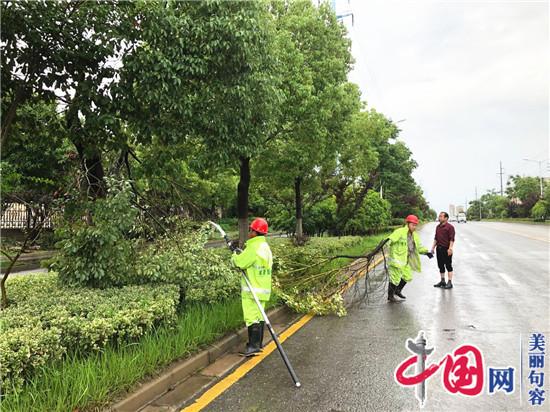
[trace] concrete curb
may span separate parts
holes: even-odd
[[[179,383],[196,372],[206,367],[225,354],[243,342],[247,337],[247,328],[243,327],[236,332],[231,333],[217,342],[209,346],[204,350],[187,359],[175,362],[164,370],[160,376],[140,385],[123,399],[106,409],[109,411],[126,412],[134,412],[146,406],[171,390]],[[268,311],[269,318],[272,323],[276,323],[281,319],[290,314],[290,311],[285,305]]]

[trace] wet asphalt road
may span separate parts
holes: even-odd
[[[423,271],[403,290],[408,300],[398,304],[389,304],[382,298],[367,306],[351,309],[347,317],[316,317],[285,342],[284,346],[302,382],[302,388],[295,389],[276,351],[243,378],[210,404],[207,411],[387,411],[420,410],[412,387],[399,387],[394,380],[394,371],[398,364],[411,355],[405,348],[406,339],[416,337],[420,329],[426,332],[429,346],[435,346],[435,352],[428,357],[427,364],[438,362],[448,352],[465,343],[476,344],[484,354],[484,367],[516,367],[515,393],[508,395],[499,392],[488,396],[486,382],[482,394],[474,398],[448,394],[442,386],[442,368],[427,382],[427,402],[423,410],[483,411],[550,410],[550,399],[546,399],[544,407],[532,408],[527,401],[526,364],[520,380],[520,335],[526,347],[529,334],[543,331],[550,343],[549,296],[549,226],[496,223],[468,223],[455,226],[457,234],[454,257],[455,289],[447,290],[432,287],[439,279],[436,261],[422,257]],[[430,247],[436,223],[431,223],[419,230],[424,246]],[[550,355],[546,356],[545,396],[550,395]],[[518,386],[521,380],[524,386],[523,392]],[[528,358],[524,352],[524,364]]]

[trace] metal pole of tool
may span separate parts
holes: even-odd
[[[264,310],[262,305],[258,299],[247,276],[245,272],[241,269],[242,275],[261,313],[266,325],[268,329],[287,368],[294,382],[296,387],[300,387],[301,385],[295,372],[280,342]]]
[[[280,342],[265,312],[261,303],[256,295],[248,278],[244,270],[240,269],[243,277],[247,285],[260,312],[281,356],[286,367],[287,368],[296,387],[301,387],[301,384]],[[215,223],[210,221],[209,223],[215,227],[218,230],[225,240],[229,247],[232,243],[224,231],[219,225]]]

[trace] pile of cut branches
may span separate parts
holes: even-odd
[[[383,239],[374,249],[363,255],[332,255],[320,254],[318,250],[303,248],[298,255],[286,253],[282,258],[276,258],[274,276],[274,287],[278,296],[283,299],[288,306],[302,313],[311,312],[322,315],[334,313],[340,316],[346,315],[346,307],[355,304],[368,303],[381,292],[385,291],[387,280],[387,256],[386,239]]]

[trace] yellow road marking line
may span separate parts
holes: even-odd
[[[499,231],[513,234],[527,238],[534,240],[542,241],[545,242],[550,243],[550,240],[538,237],[535,237],[523,234],[518,232],[502,229],[497,228],[486,225],[482,226],[485,227],[487,227],[491,229]]]
[[[359,272],[358,275],[351,279],[343,288],[341,292],[342,293],[346,292],[348,290],[362,277],[363,277],[370,267],[374,268],[383,261],[383,257],[381,256],[368,266],[367,267],[364,271]]]
[[[207,406],[230,387],[244,376],[257,365],[262,361],[276,349],[275,341],[271,341],[263,350],[259,355],[253,357],[240,366],[234,371],[212,387],[203,394],[192,404],[181,410],[180,412],[196,412],[200,411]],[[299,330],[316,315],[310,312],[301,318],[282,333],[279,337],[279,341],[282,343]],[[346,285],[344,291],[348,290],[363,274],[359,274]],[[377,266],[384,258],[381,257],[373,263],[373,267]]]
[[[253,357],[242,365],[238,367],[235,371],[223,379],[207,391],[192,404],[182,410],[182,412],[191,412],[200,411],[209,404],[226,390],[240,379],[276,349],[275,341],[271,341],[263,350],[262,354]],[[287,338],[291,336],[314,317],[313,313],[308,313],[282,333],[279,337],[280,342],[283,343]]]

